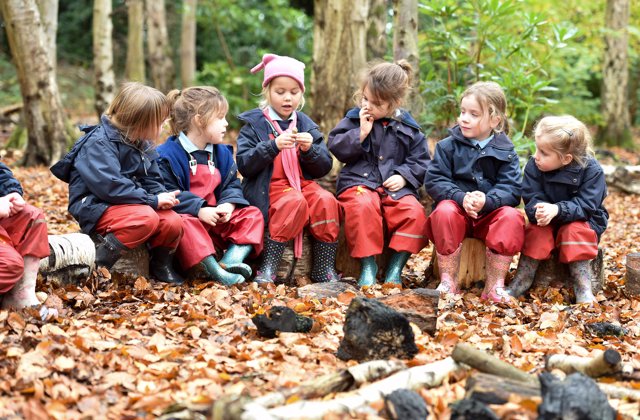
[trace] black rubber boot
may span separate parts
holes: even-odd
[[[263,253],[262,252],[263,257],[261,265],[257,272],[254,280],[258,283],[271,283],[275,282],[277,270],[279,264],[286,246],[286,242],[279,242],[275,241],[270,238],[266,238]]]
[[[335,282],[340,280],[340,277],[335,270],[335,263],[338,246],[338,242],[323,242],[313,239],[312,246],[313,258],[311,275],[311,280],[316,283],[325,282]]]
[[[113,266],[129,248],[120,242],[113,233],[109,233],[103,237],[100,235],[96,235],[97,240],[95,262],[96,267],[104,267],[109,271]]]
[[[184,279],[173,269],[173,257],[175,249],[164,247],[157,247],[150,250],[150,276],[159,281],[175,284],[180,284],[184,283]]]

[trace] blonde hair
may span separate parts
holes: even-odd
[[[571,154],[574,161],[582,167],[586,166],[586,162],[589,157],[594,155],[591,147],[592,137],[587,127],[581,121],[570,115],[565,115],[561,116],[548,116],[541,119],[534,128],[534,136],[547,144],[557,153],[561,156]]]
[[[492,130],[497,133],[504,132],[508,134],[509,130],[509,126],[506,114],[507,102],[505,94],[500,85],[494,82],[476,82],[464,91],[459,100],[469,96],[474,96],[480,107],[484,115],[490,118],[495,117],[499,117],[500,123]]]
[[[171,135],[177,135],[181,132],[187,133],[194,123],[198,129],[204,130],[208,122],[212,116],[224,117],[228,111],[229,106],[227,100],[217,88],[206,86],[187,87],[181,91],[177,89],[170,91],[167,95],[168,99],[171,104],[170,119]],[[194,119],[197,115],[201,115],[201,120],[198,125]]]
[[[369,90],[374,97],[368,99],[373,99],[388,103],[392,112],[401,107],[406,97],[411,89],[411,81],[413,70],[411,64],[406,60],[402,59],[394,63],[382,62],[372,62],[361,76],[360,86],[354,94],[354,99],[357,105],[360,105],[365,87]]]
[[[144,140],[150,140],[142,138],[151,129],[155,129],[161,125],[169,115],[170,109],[170,105],[167,98],[163,93],[156,89],[142,84],[138,82],[124,82],[105,113],[110,119],[112,124],[123,133],[126,139],[134,143],[138,143]]]
[[[271,81],[261,90],[261,99],[259,103],[259,109],[264,110],[271,105],[271,101],[269,88],[270,88]],[[302,110],[306,102],[304,97],[304,93],[303,91],[298,105],[296,111]],[[288,77],[287,75],[283,77]]]

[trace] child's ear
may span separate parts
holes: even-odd
[[[193,117],[193,121],[194,123],[198,128],[202,128],[203,127],[202,120],[202,116],[199,114],[197,114]]]
[[[494,115],[490,117],[491,119],[491,128],[494,129],[499,126],[501,121],[501,117],[498,115]]]
[[[564,154],[561,159],[561,163],[564,165],[566,165],[572,162],[573,158],[574,157],[570,154]]]

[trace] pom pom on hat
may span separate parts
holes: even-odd
[[[264,68],[264,79],[262,85],[264,88],[276,77],[284,76],[289,77],[297,81],[304,93],[305,88],[304,81],[304,72],[305,64],[293,58],[286,56],[280,56],[273,54],[265,54],[262,59],[261,63],[255,66],[251,69],[251,73],[256,73]]]

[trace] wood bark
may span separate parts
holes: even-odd
[[[608,349],[592,358],[583,357],[571,355],[554,354],[547,357],[545,363],[545,369],[549,371],[558,369],[568,374],[579,372],[591,377],[596,378],[602,376],[615,374],[621,372],[622,366],[621,361],[622,361],[620,353],[613,349]]]
[[[630,118],[628,106],[628,29],[630,10],[630,0],[607,0],[605,17],[604,54],[602,74],[603,78],[601,100],[604,125],[598,134],[599,140],[608,145],[623,146],[631,140],[630,127]]]
[[[451,356],[456,362],[465,364],[480,371],[523,382],[534,383],[538,383],[538,379],[534,376],[529,374],[498,358],[464,343],[460,343],[455,346]]]
[[[196,46],[196,16],[197,0],[186,0],[183,2],[182,17],[181,42],[180,63],[182,88],[185,88],[193,85],[195,79],[196,65],[195,44]]]
[[[58,23],[58,0],[36,0],[40,14],[46,39],[46,50],[48,51],[50,63],[54,73],[56,72],[57,64],[57,49],[56,38]]]
[[[151,76],[154,87],[163,92],[166,93],[174,87],[175,72],[170,47],[166,21],[165,0],[147,0],[145,3],[146,7],[148,56]]]
[[[370,0],[370,10],[367,28],[367,42],[366,59],[369,61],[376,59],[383,60],[387,51],[388,44],[386,30],[388,14],[388,0]]]
[[[479,401],[485,404],[504,404],[508,402],[515,396],[526,399],[541,398],[540,389],[539,385],[534,383],[524,382],[495,375],[483,373],[477,373],[466,379],[466,397]]]
[[[605,179],[608,187],[617,189],[628,194],[640,194],[640,165],[629,165],[623,166],[605,165],[601,165],[605,174]]]
[[[626,258],[625,290],[629,295],[634,296],[640,296],[640,253],[629,253]]]
[[[60,159],[66,150],[67,136],[65,129],[65,118],[53,67],[47,52],[47,41],[37,6],[34,0],[3,0],[0,4],[10,47],[17,72],[24,108],[24,119],[28,134],[24,163],[29,166],[42,164],[48,166]]]
[[[143,35],[144,31],[144,0],[126,0],[128,13],[128,25],[127,48],[126,67],[125,74],[127,79],[131,81],[145,82],[144,41]]]
[[[113,99],[115,90],[115,76],[113,66],[113,51],[112,40],[113,26],[111,18],[112,8],[112,0],[94,0],[93,9],[93,22],[92,26],[93,42],[94,87],[95,95],[95,100],[94,107],[99,117],[106,110]]]
[[[318,123],[325,137],[344,116],[347,110],[354,106],[353,95],[358,86],[358,78],[360,71],[364,69],[366,63],[367,29],[370,4],[370,0],[355,0],[351,1],[333,0],[314,0],[314,28],[313,61],[311,80],[311,100],[313,107],[311,114],[313,120]],[[341,167],[335,158],[331,176],[335,176]]]
[[[413,70],[411,90],[405,106],[414,116],[418,115],[422,109],[422,101],[419,90],[419,61],[418,38],[418,0],[393,0],[393,7],[394,11],[393,52],[394,60],[397,61],[403,59],[407,60],[411,65]]]
[[[390,295],[377,299],[402,314],[411,322],[415,324],[424,332],[434,335],[436,331],[438,312],[439,292],[432,289],[421,288],[404,291],[398,294]]]

